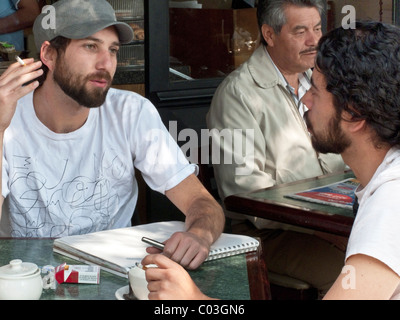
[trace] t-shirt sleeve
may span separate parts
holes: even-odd
[[[390,181],[383,184],[370,196],[361,204],[354,223],[350,237],[346,254],[346,259],[352,255],[361,254],[367,255],[376,259],[384,263],[400,276],[400,252],[399,248],[400,240],[400,214],[399,210],[400,206],[400,198],[396,193],[400,186],[400,181]]]
[[[140,170],[144,179],[150,188],[163,194],[168,190],[174,187],[190,175],[194,173],[197,174],[198,166],[189,162],[179,147],[164,125],[156,109],[148,100],[144,100],[142,107],[135,120],[135,128],[131,131],[132,150],[134,157],[134,164],[137,169]]]

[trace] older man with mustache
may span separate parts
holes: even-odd
[[[213,164],[220,195],[222,199],[230,195],[249,191],[342,170],[346,167],[339,155],[324,155],[314,151],[303,117],[307,107],[300,101],[310,87],[311,69],[314,65],[318,41],[322,35],[321,16],[323,9],[322,1],[314,0],[260,0],[258,4],[258,21],[261,34],[261,44],[247,61],[224,80],[217,90],[207,117],[209,129],[227,130],[246,129],[254,129],[254,155],[234,154],[233,159],[242,159],[236,163]],[[345,239],[330,236],[328,241],[327,235],[285,225],[263,219],[226,212],[227,216],[233,219],[232,231],[257,236],[263,239],[267,257],[267,264],[270,271],[302,280],[319,289],[323,294],[330,286],[343,266]],[[252,171],[251,175],[238,175],[236,168],[245,168],[247,172]],[[221,160],[228,146],[221,142],[220,146]],[[252,150],[241,146],[232,150]]]

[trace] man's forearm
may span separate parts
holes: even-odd
[[[0,34],[4,34],[22,30],[29,27],[33,25],[35,19],[40,12],[36,3],[34,8],[21,9],[16,12],[15,13],[3,18],[0,18]]]
[[[209,245],[215,242],[223,231],[225,223],[225,218],[224,213],[220,205],[212,198],[202,197],[195,200],[190,208],[186,219],[186,223],[187,231],[195,234],[207,241]]]

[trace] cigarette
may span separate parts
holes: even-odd
[[[15,57],[15,58],[22,66],[26,66],[25,62],[18,56]]]
[[[143,264],[137,263],[136,263],[136,267],[143,269],[143,270],[147,270],[149,268],[146,266],[141,265]]]

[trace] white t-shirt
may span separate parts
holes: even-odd
[[[156,109],[147,99],[128,91],[110,89],[105,102],[101,107],[91,109],[86,123],[76,131],[65,134],[56,134],[43,125],[36,116],[32,102],[33,94],[29,94],[19,101],[11,124],[5,133],[4,142],[2,193],[9,203],[11,236],[16,237],[57,237],[128,226],[136,205],[138,193],[134,167],[141,171],[144,178],[149,187],[161,193],[172,188],[197,170],[196,166],[189,163],[163,124]]]
[[[385,158],[366,187],[356,192],[359,202],[359,209],[350,236],[346,254],[346,259],[351,256],[357,254],[362,254],[370,256],[384,263],[400,276],[400,168],[400,149],[396,148],[392,148],[387,154]],[[400,285],[393,295],[391,299],[400,299]]]

